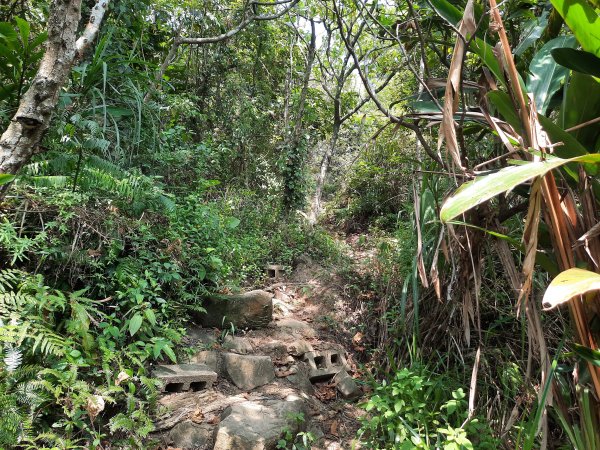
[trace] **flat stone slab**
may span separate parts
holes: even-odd
[[[316,338],[316,331],[307,323],[299,320],[288,318],[284,318],[279,320],[275,323],[276,327],[288,334],[295,335],[299,335],[303,336],[307,338]]]
[[[217,377],[217,373],[212,370],[207,366],[203,364],[181,364],[177,365],[167,365],[157,366],[153,372],[153,376],[157,378],[163,382],[163,392],[172,393],[190,391],[200,391],[210,388],[216,381]]]
[[[343,353],[336,351],[325,351],[321,352],[308,352],[303,356],[309,367],[309,378],[311,382],[315,382],[324,381],[330,379],[340,372],[349,368],[347,362]]]
[[[274,367],[270,356],[240,355],[226,352],[223,356],[223,371],[226,377],[230,379],[237,387],[243,390],[249,391],[257,387],[270,383],[275,377]]]
[[[294,418],[301,414],[306,415],[304,403],[300,398],[293,396],[288,396],[284,401],[277,400],[265,401],[261,403],[250,401],[232,405],[223,411],[217,432],[214,450],[275,450],[280,438],[287,428],[295,436],[305,425],[304,421],[299,421]]]

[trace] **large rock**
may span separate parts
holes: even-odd
[[[299,417],[305,417],[304,404],[302,400],[295,396],[289,396],[284,400],[274,400],[261,403],[249,401],[233,405],[223,412],[217,433],[214,450],[275,450],[278,441],[284,433],[284,429],[289,429],[294,436],[305,427],[306,423]]]
[[[214,427],[207,424],[197,424],[190,421],[186,421],[178,424],[169,431],[168,438],[169,442],[174,448],[189,449],[204,449],[208,448],[209,444],[212,440],[214,435]]]
[[[267,356],[241,355],[230,353],[224,353],[222,367],[225,376],[231,380],[238,388],[248,391],[260,386],[270,383],[275,377],[274,368],[271,358]]]
[[[255,290],[243,294],[227,295],[215,295],[205,299],[203,303],[206,313],[200,314],[198,318],[204,327],[229,328],[232,323],[236,328],[251,328],[253,329],[266,327],[272,320],[273,309],[272,294],[266,292],[261,290]]]

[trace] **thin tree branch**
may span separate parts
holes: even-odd
[[[281,2],[273,3],[273,5],[278,4],[288,4],[288,6],[279,12],[268,15],[258,15],[253,12],[243,20],[234,28],[220,35],[208,37],[179,37],[175,40],[180,44],[199,45],[219,42],[230,38],[244,29],[251,23],[255,21],[265,21],[277,19],[291,10],[300,0],[292,0],[288,2]],[[254,1],[249,4],[252,11],[253,11],[256,4]]]

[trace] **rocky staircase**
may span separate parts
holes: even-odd
[[[300,431],[309,431],[314,437],[312,448],[332,450],[345,448],[335,434],[336,416],[358,412],[350,402],[362,396],[361,386],[352,378],[353,365],[348,361],[346,351],[339,343],[319,339],[319,332],[307,321],[294,318],[293,293],[283,300],[275,299],[281,306],[273,309],[273,294],[263,291],[253,291],[246,294],[216,297],[206,304],[207,313],[197,318],[203,326],[189,326],[187,343],[196,350],[185,364],[157,366],[153,375],[163,381],[162,413],[156,423],[157,435],[164,448],[178,449],[253,450],[274,450],[284,435],[295,437]],[[227,329],[244,330],[244,336],[232,336],[214,325]]]

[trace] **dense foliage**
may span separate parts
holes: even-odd
[[[260,2],[121,0],[110,3],[97,35],[73,61],[55,99],[26,98],[44,56],[54,44],[50,19],[59,1],[24,0],[0,5],[0,129],[36,128],[36,118],[18,116],[24,101],[55,101],[51,120],[18,173],[0,171],[0,342],[0,446],[10,448],[89,448],[110,445],[137,448],[148,447],[159,387],[148,370],[152,363],[179,360],[187,320],[201,309],[205,295],[260,286],[266,264],[277,263],[292,268],[302,254],[337,265],[357,306],[354,327],[366,336],[365,372],[372,372],[372,389],[359,437],[369,448],[545,448],[550,438],[578,449],[600,449],[598,397],[600,390],[597,321],[599,195],[597,173],[600,133],[599,10],[597,2],[582,0],[496,3],[442,0],[385,2],[356,0]],[[320,225],[348,234],[360,233],[355,249],[374,254],[373,264],[362,272],[346,268],[334,239]],[[569,315],[542,312],[541,291],[560,273],[543,300],[546,309],[568,304]],[[0,165],[16,143],[2,135]],[[85,20],[96,10],[88,1],[82,9]]]

